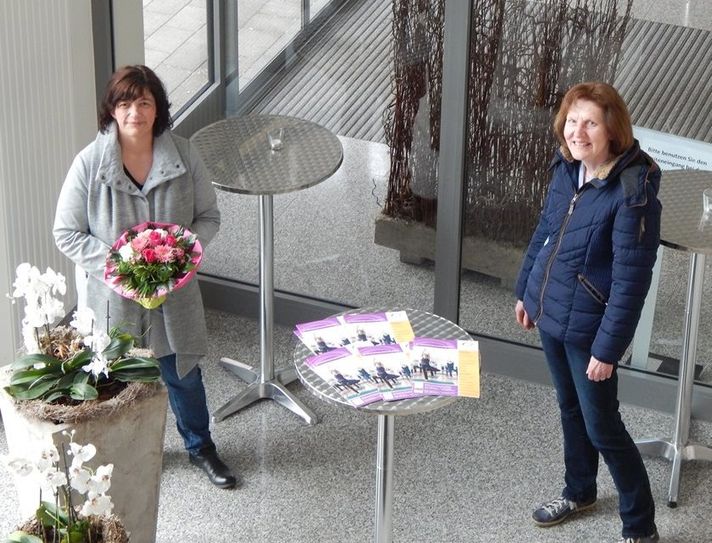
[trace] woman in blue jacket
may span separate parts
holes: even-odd
[[[532,513],[536,525],[548,527],[560,523],[572,514],[593,506],[597,498],[597,477],[599,453],[603,456],[618,491],[623,541],[633,543],[659,540],[654,520],[655,509],[645,465],[621,419],[617,394],[617,365],[631,341],[650,283],[659,243],[661,205],[657,198],[661,171],[633,138],[630,116],[621,97],[611,85],[595,82],[576,85],[566,93],[552,126],[561,146],[550,165],[551,182],[543,211],[528,248],[516,286],[516,319],[525,330],[537,326],[559,401],[564,441],[565,485],[560,497],[542,505]]]

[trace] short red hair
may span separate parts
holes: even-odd
[[[570,152],[564,138],[564,128],[569,110],[576,101],[583,100],[592,102],[602,109],[606,128],[611,139],[610,148],[613,155],[618,156],[632,146],[634,141],[631,118],[625,103],[615,88],[607,83],[599,82],[584,82],[576,85],[568,90],[563,99],[553,123],[553,129],[556,136],[563,147]]]

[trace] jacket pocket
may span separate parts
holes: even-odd
[[[602,305],[607,305],[607,299],[583,274],[579,273],[577,277],[579,281],[584,288],[591,296],[595,301]]]

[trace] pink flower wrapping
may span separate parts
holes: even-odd
[[[202,247],[196,236],[186,228],[176,224],[152,222],[145,222],[125,231],[112,246],[107,257],[104,273],[104,280],[107,285],[120,295],[136,301],[145,307],[151,309],[159,306],[170,292],[181,288],[190,282],[196,273],[202,259]]]

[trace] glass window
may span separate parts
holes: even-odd
[[[174,117],[210,83],[207,12],[209,0],[143,0],[145,61],[147,66],[151,67],[164,82],[172,105],[171,112]]]
[[[238,10],[237,20],[239,80],[239,86],[241,90],[261,72],[274,58],[286,48],[301,29],[301,13],[302,5],[301,0],[237,0]]]
[[[435,182],[429,135],[439,124],[439,103],[432,106],[430,92],[424,82],[424,74],[430,67],[422,50],[430,46],[425,26],[418,34],[417,44],[408,36],[397,54],[399,61],[394,63],[392,7],[388,2],[353,1],[318,28],[310,29],[315,33],[290,61],[271,90],[251,108],[250,113],[293,116],[316,123],[336,134],[343,145],[344,160],[337,174],[309,189],[274,196],[274,263],[276,289],[355,306],[382,305],[433,309],[433,260],[413,261],[411,250],[400,243],[402,227],[412,218],[413,200],[427,197],[415,194],[403,185],[398,173],[405,170],[408,178],[425,166],[428,182]],[[256,283],[258,274],[257,197],[219,192],[219,201],[223,214],[223,226],[208,250],[204,272]],[[387,141],[393,141],[401,151],[408,144],[403,126],[418,126],[417,156],[394,161]],[[259,31],[255,21],[254,43],[276,43],[290,27],[287,23],[281,32],[274,31],[275,18],[268,30]],[[431,202],[429,224],[424,231],[432,259],[434,246],[433,206]],[[423,21],[443,14],[421,15]],[[406,75],[408,85],[396,84]],[[404,189],[407,193],[404,200],[397,195]],[[407,27],[403,20],[398,28],[402,31]],[[413,94],[410,84],[417,86],[418,92]],[[287,131],[283,143],[289,145]],[[396,104],[406,104],[400,111]]]
[[[329,4],[330,0],[311,0],[309,5],[310,9],[310,19],[314,19],[317,15],[318,16],[322,9]]]
[[[570,86],[582,81],[601,80],[613,83],[627,103],[640,145],[657,160],[662,168],[695,168],[712,170],[712,134],[707,113],[712,96],[712,87],[700,68],[701,56],[707,53],[712,19],[705,3],[677,1],[663,5],[655,2],[601,2],[585,1],[561,10],[556,2],[516,2],[498,4],[482,0],[473,3],[470,108],[468,143],[469,152],[461,290],[461,324],[471,331],[517,342],[539,345],[538,333],[522,331],[515,322],[513,286],[524,251],[537,221],[549,179],[547,167],[558,144],[551,133],[551,122],[559,100]],[[689,253],[665,248],[654,319],[649,370],[677,375],[677,360],[681,354]],[[698,343],[700,358],[712,359],[712,315],[709,304],[703,304]],[[712,295],[712,280],[709,263],[704,286],[704,299]],[[700,379],[712,381],[712,373],[700,366]]]

